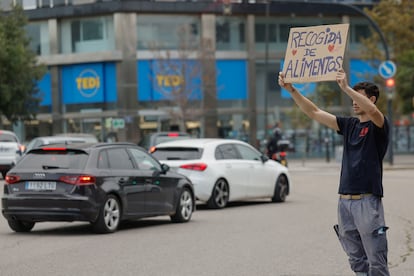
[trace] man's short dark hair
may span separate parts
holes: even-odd
[[[357,91],[360,90],[364,90],[366,94],[369,98],[373,96],[377,97],[376,98],[375,103],[376,103],[379,97],[379,88],[374,83],[368,82],[360,82],[356,84],[355,84],[353,88],[353,89]]]

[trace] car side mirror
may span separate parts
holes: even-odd
[[[170,169],[170,167],[166,164],[161,164],[162,173],[165,173],[169,171]]]
[[[268,161],[270,159],[265,155],[261,155],[261,157],[260,157],[262,162],[264,163]]]

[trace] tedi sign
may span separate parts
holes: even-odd
[[[342,67],[347,40],[349,24],[335,24],[333,25],[323,25],[306,27],[292,28],[291,27],[286,51],[283,69],[287,82],[294,82],[299,83],[323,81],[336,79],[336,71]]]
[[[83,97],[87,97],[88,98],[95,96],[98,91],[100,87],[100,78],[96,71],[92,69],[84,69],[76,79],[76,85],[77,89]]]

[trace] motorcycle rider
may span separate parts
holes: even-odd
[[[282,138],[282,130],[281,130],[279,122],[277,122],[274,127],[272,131],[272,135],[269,138],[266,145],[267,149],[267,154],[269,158],[276,160],[276,155],[279,151],[278,143]]]

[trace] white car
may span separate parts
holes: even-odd
[[[152,153],[161,163],[165,163],[172,169],[188,177],[193,183],[197,200],[204,202],[211,208],[225,208],[228,202],[246,200],[258,198],[269,198],[274,202],[284,202],[290,190],[290,180],[288,168],[275,161],[270,159],[247,143],[239,140],[221,139],[186,139],[162,143],[158,144]]]
[[[22,155],[22,146],[17,136],[14,132],[5,130],[0,130],[0,172],[3,178],[5,178],[6,174],[18,161]]]

